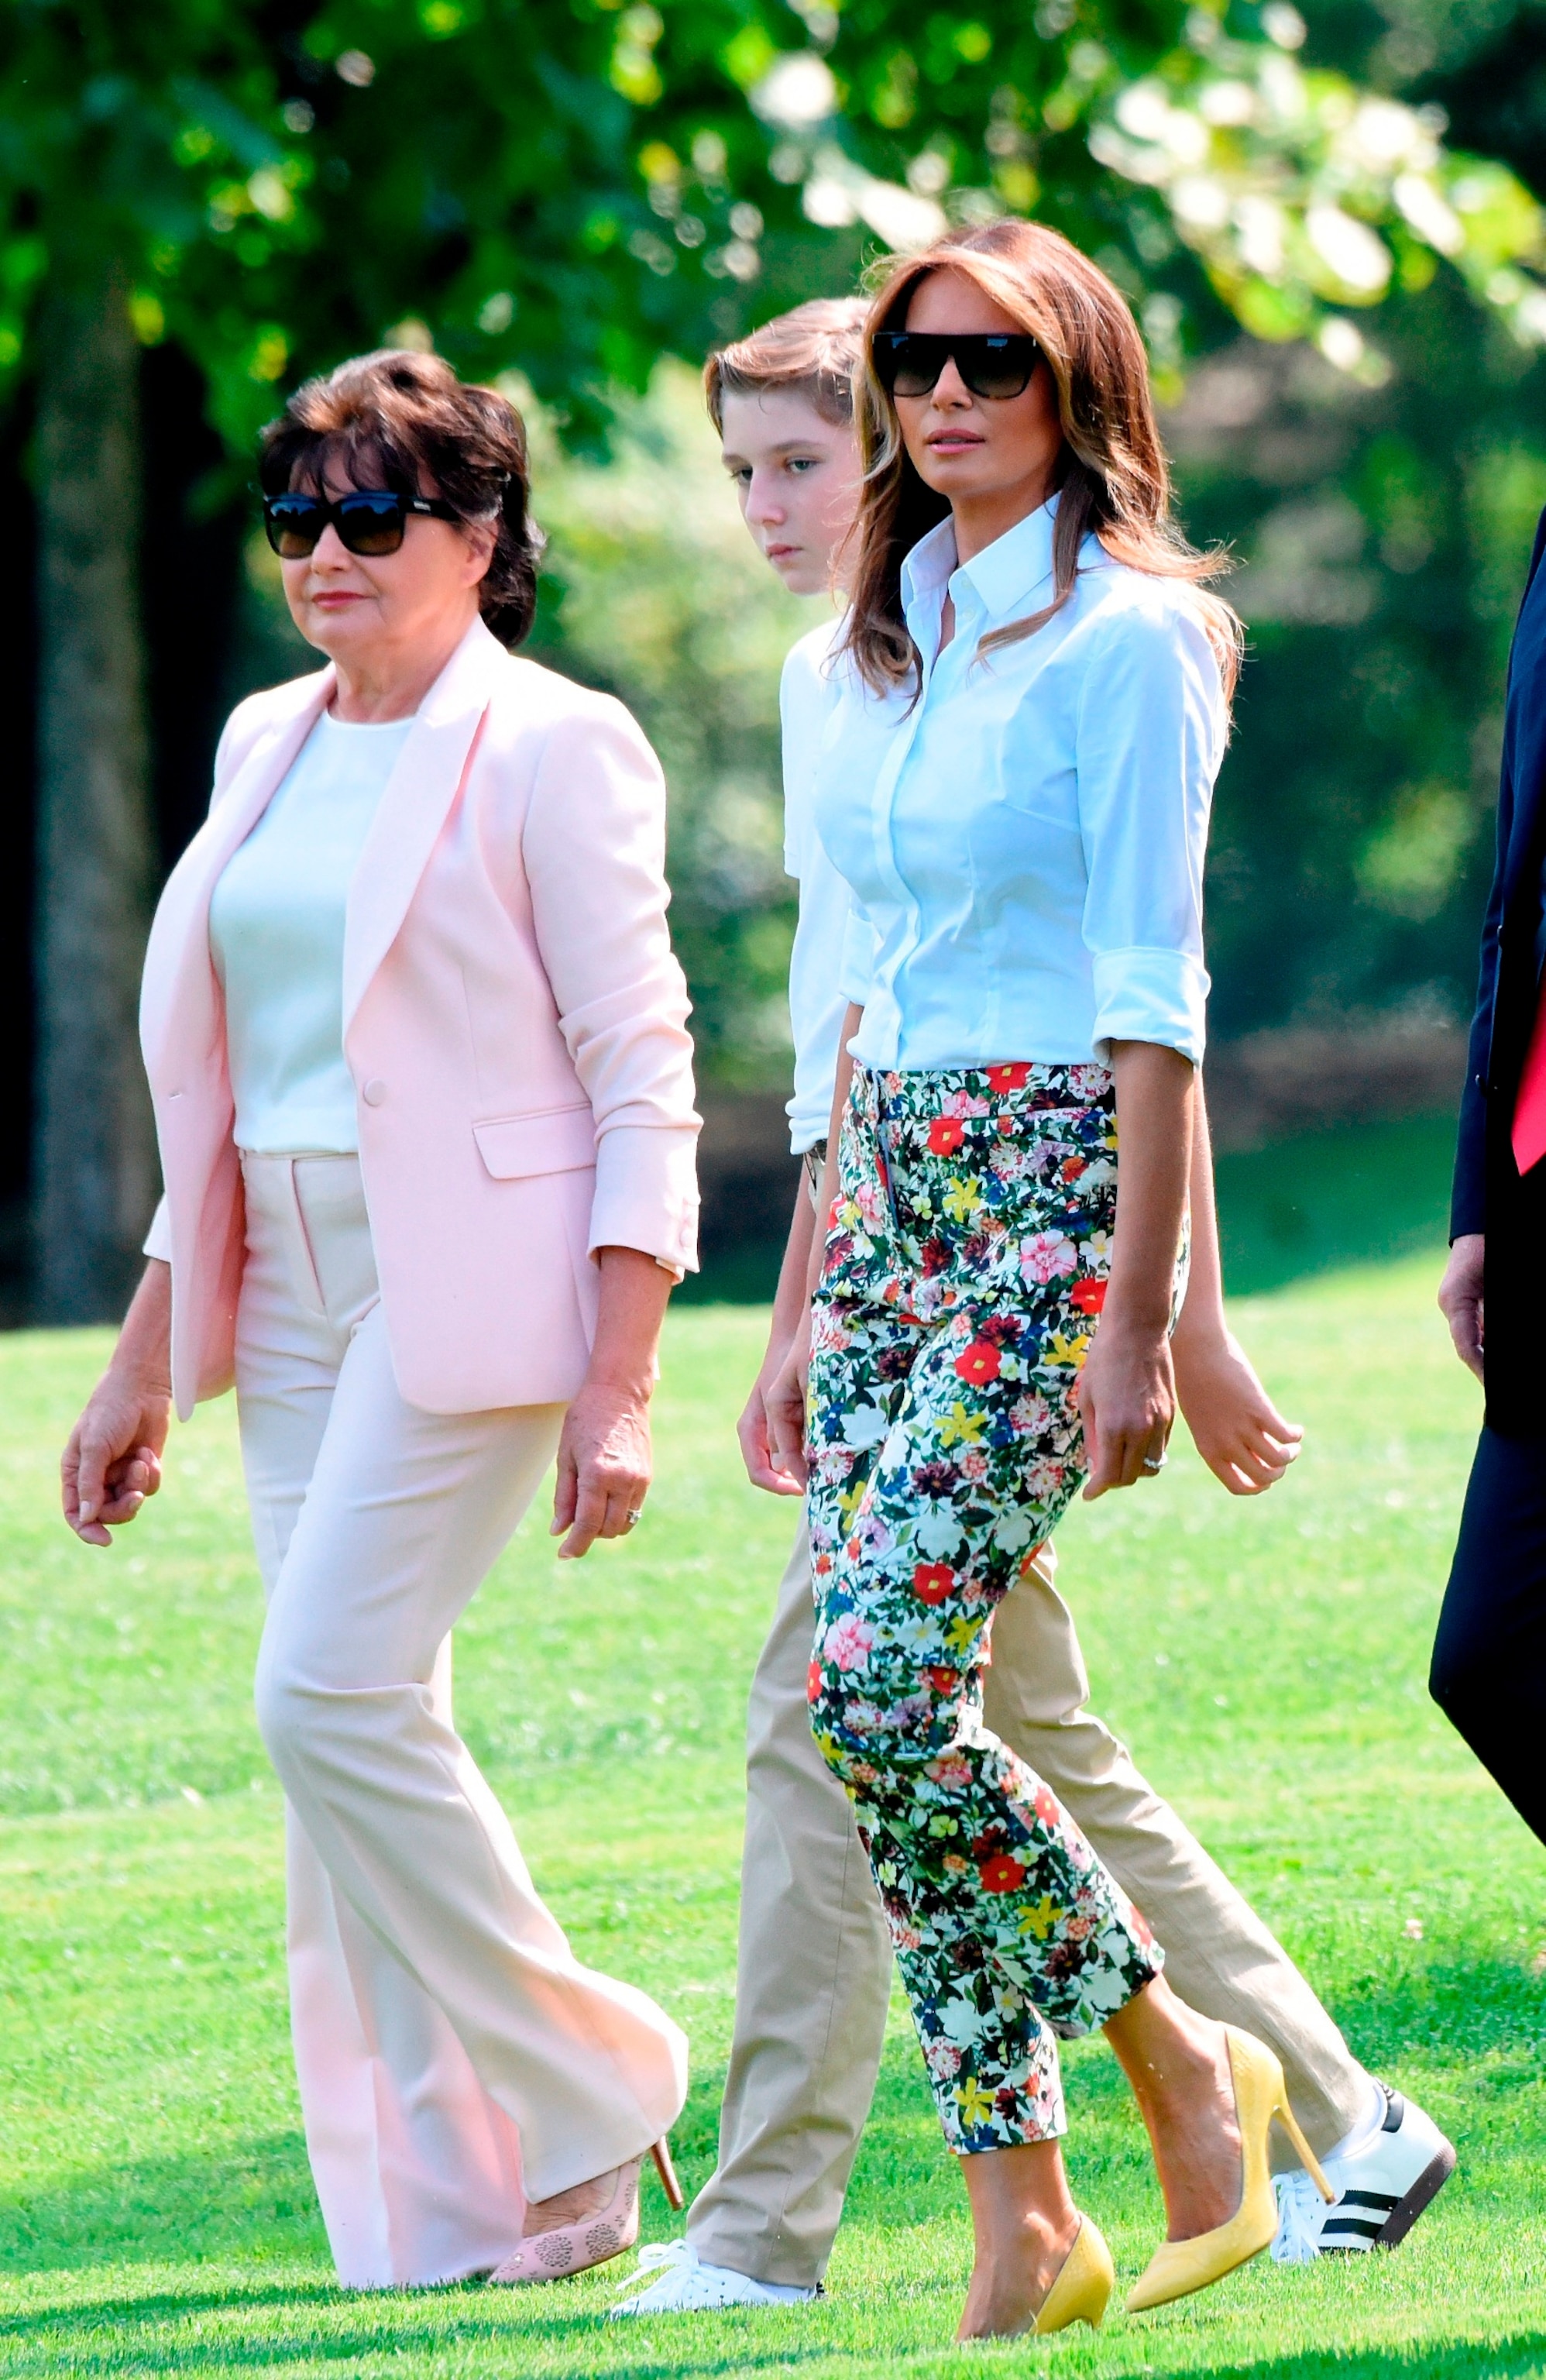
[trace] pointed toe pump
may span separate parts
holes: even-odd
[[[1113,2261],[1104,2237],[1087,2216],[1081,2216],[1080,2230],[1030,2329],[1033,2335],[1048,2335],[1081,2321],[1097,2329],[1103,2322],[1115,2280]]]
[[[1254,2256],[1270,2244],[1277,2226],[1277,2208],[1268,2164],[1268,2138],[1274,2117],[1281,2122],[1303,2165],[1328,2204],[1335,2196],[1289,2107],[1281,2064],[1263,2043],[1231,2027],[1226,2029],[1241,2143],[1242,2183],[1240,2206],[1228,2222],[1193,2239],[1163,2242],[1126,2300],[1128,2312],[1141,2312],[1203,2289]]]
[[[539,2232],[522,2240],[510,2257],[489,2276],[492,2283],[506,2286],[525,2286],[570,2277],[625,2252],[637,2240],[639,2226],[638,2183],[642,2158],[635,2158],[615,2170],[609,2204],[575,2222]],[[670,2204],[680,2212],[684,2201],[664,2138],[650,2152]]]

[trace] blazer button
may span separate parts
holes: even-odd
[[[378,1107],[383,1103],[387,1096],[387,1086],[381,1078],[369,1078],[363,1086],[361,1095],[366,1103],[373,1108]]]

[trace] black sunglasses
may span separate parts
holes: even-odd
[[[264,524],[271,547],[282,559],[297,559],[311,554],[331,522],[347,552],[366,558],[393,553],[402,547],[409,514],[458,522],[463,516],[448,503],[384,491],[360,491],[332,502],[317,495],[291,492],[263,497]]]
[[[1029,385],[1041,350],[1035,338],[1024,334],[935,334],[903,331],[876,333],[873,344],[875,370],[883,386],[896,397],[922,397],[933,392],[948,359],[953,358],[964,385],[979,398],[1002,400],[1020,396]]]

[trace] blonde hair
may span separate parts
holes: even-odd
[[[1242,626],[1232,607],[1199,584],[1231,566],[1226,553],[1193,550],[1171,519],[1169,473],[1154,419],[1146,353],[1131,311],[1115,285],[1062,236],[1040,225],[1008,217],[988,225],[953,230],[920,254],[889,261],[866,321],[858,430],[865,475],[853,535],[857,546],[847,645],[863,677],[879,693],[920,682],[919,655],[905,624],[900,597],[900,567],[908,551],[949,512],[948,501],[925,486],[907,455],[896,409],[874,370],[874,336],[902,322],[912,293],[930,273],[948,270],[968,278],[1036,342],[1056,385],[1063,442],[1057,468],[1058,502],[1053,534],[1054,600],[1038,613],[986,634],[977,649],[983,654],[1035,634],[1073,595],[1081,542],[1092,531],[1113,559],[1149,575],[1190,582],[1228,697],[1238,676]]]
[[[727,394],[757,394],[775,388],[805,395],[820,416],[836,428],[854,419],[853,382],[864,361],[864,334],[870,306],[864,298],[855,298],[811,300],[768,322],[745,337],[709,356],[703,370],[706,402],[717,431],[723,432],[723,399]]]

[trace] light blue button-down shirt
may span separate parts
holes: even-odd
[[[1189,588],[1115,563],[1093,537],[1085,540],[1075,590],[1066,606],[1032,637],[979,656],[982,635],[1038,611],[1051,601],[1054,500],[959,567],[951,522],[938,525],[907,556],[900,587],[907,623],[924,661],[921,698],[867,694],[851,673],[827,723],[815,786],[817,831],[854,898],[843,964],[843,990],[865,1008],[852,1054],[868,1066],[888,1069],[1105,1061],[1115,1039],[1155,1041],[1202,1060],[1208,981],[1202,960],[1202,880],[1211,795],[1227,735],[1219,669]],[[946,591],[954,599],[956,632],[942,654],[939,640]]]

